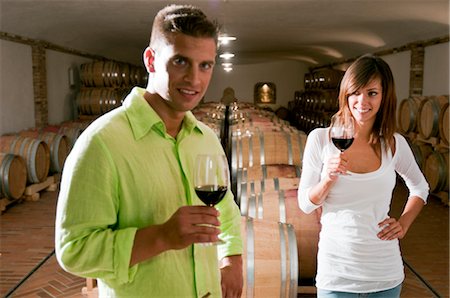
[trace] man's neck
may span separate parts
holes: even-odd
[[[170,108],[166,101],[157,94],[153,94],[148,92],[144,92],[144,98],[160,117],[164,123],[166,127],[168,134],[175,138],[178,134],[181,129],[182,124],[185,114],[185,112],[176,111]]]

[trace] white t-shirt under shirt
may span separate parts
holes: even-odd
[[[321,228],[318,255],[318,266],[316,280],[316,286],[322,289],[357,293],[381,291],[392,288],[400,284],[404,278],[403,264],[398,239],[388,241],[379,239],[376,234],[381,230],[377,224],[387,218],[389,213],[392,194],[396,181],[396,172],[403,178],[409,190],[409,197],[418,196],[426,202],[428,195],[428,185],[416,162],[409,146],[403,136],[395,134],[395,155],[390,151],[383,150],[381,166],[373,172],[361,174],[351,172],[347,175],[340,176],[330,191],[322,206]],[[314,130],[309,134],[304,153],[302,175],[300,181],[298,194],[299,206],[304,212],[309,213],[319,207],[309,200],[309,190],[321,180],[326,174],[326,167],[327,161],[330,157],[339,153],[338,149],[331,143],[328,132],[328,128],[319,128]]]

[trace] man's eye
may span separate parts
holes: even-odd
[[[186,62],[184,58],[174,58],[173,60],[173,64],[178,65],[184,65]]]
[[[213,66],[212,64],[208,63],[203,63],[202,65],[201,63],[201,68],[205,70],[208,70],[212,68]]]

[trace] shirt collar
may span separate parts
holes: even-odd
[[[138,87],[134,87],[130,93],[125,99],[122,105],[125,109],[126,114],[133,132],[134,138],[138,140],[147,134],[152,129],[154,129],[163,135],[166,135],[166,129],[163,121],[150,105],[147,102],[144,98],[145,89]],[[195,130],[203,134],[202,128],[198,125],[198,121],[192,113],[191,111],[186,112],[183,122],[182,130],[185,130],[189,134]]]

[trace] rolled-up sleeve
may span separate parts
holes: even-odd
[[[117,216],[119,204],[117,200],[117,176],[115,166],[105,146],[97,139],[86,140],[80,140],[71,152],[65,164],[58,201],[55,234],[55,241],[56,255],[60,264],[64,269],[77,275],[86,277],[115,279],[119,283],[126,283],[132,278],[136,268],[130,268],[129,264],[136,228],[111,229],[117,222]]]

